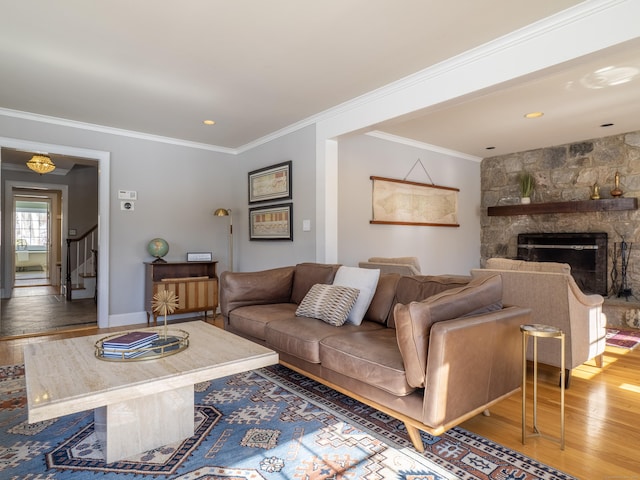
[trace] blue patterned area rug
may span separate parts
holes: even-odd
[[[114,463],[106,464],[93,430],[93,412],[70,415],[29,425],[26,419],[26,397],[23,365],[0,367],[0,478],[16,480],[124,479],[237,480],[282,479],[377,479],[401,478],[415,480],[488,479],[513,480],[571,480],[570,476],[462,429],[456,428],[439,437],[423,436],[427,449],[424,454],[418,454],[411,446],[402,423],[281,366],[240,374],[196,385],[195,435],[185,440]]]

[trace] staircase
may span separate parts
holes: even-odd
[[[97,302],[97,264],[98,252],[96,248],[97,244],[97,225],[79,237],[66,239],[67,247],[67,253],[65,283],[63,288],[65,297],[69,301],[79,299],[92,298]]]

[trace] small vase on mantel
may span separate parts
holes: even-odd
[[[521,197],[520,200],[521,204],[530,204],[531,202],[531,198],[529,197]]]
[[[623,196],[623,192],[620,188],[620,176],[619,172],[615,172],[614,183],[614,187],[610,192],[611,196],[615,198]]]

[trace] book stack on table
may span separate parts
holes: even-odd
[[[152,346],[153,342],[159,338],[158,332],[130,332],[120,336],[106,340],[102,343],[103,353],[103,357],[114,358],[122,358],[127,359],[137,357],[149,352],[147,348]]]

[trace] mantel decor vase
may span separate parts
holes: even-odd
[[[616,171],[614,179],[614,187],[610,192],[611,196],[615,198],[621,197],[623,195],[623,191],[620,188],[620,176],[619,172]]]

